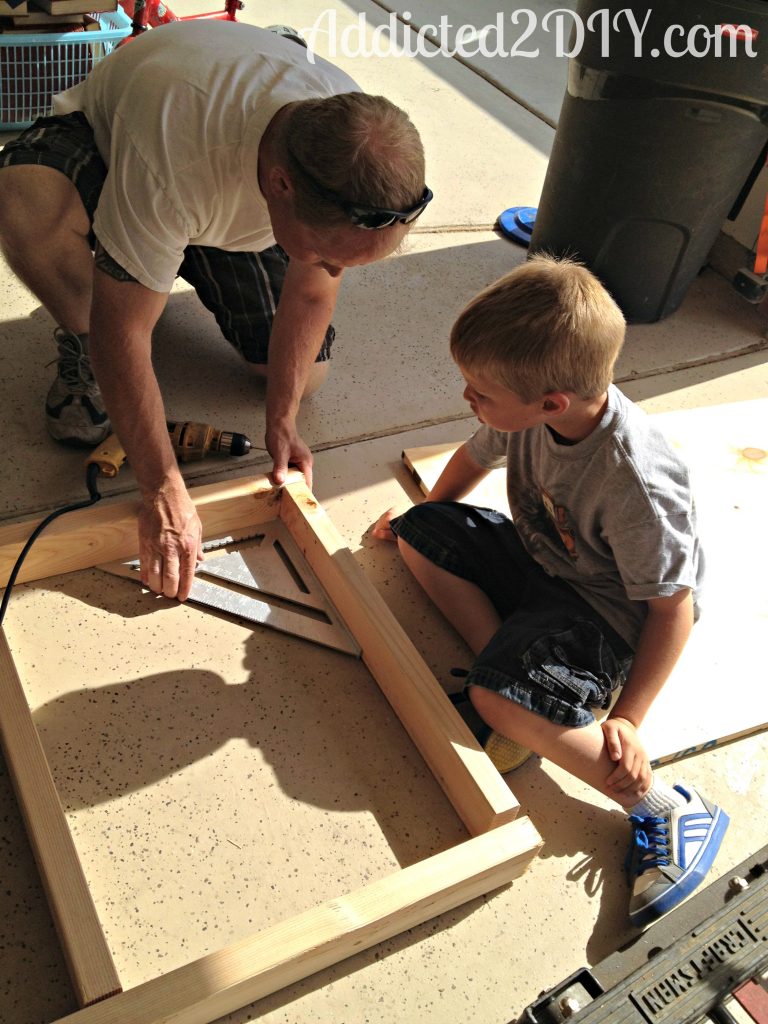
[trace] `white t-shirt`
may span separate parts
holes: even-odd
[[[159,292],[169,292],[188,243],[234,251],[260,251],[275,244],[266,204],[257,182],[258,145],[269,122],[280,108],[293,101],[361,90],[348,75],[318,57],[311,64],[303,47],[274,33],[248,25],[216,20],[173,24],[150,31],[124,45],[98,64],[83,83],[55,97],[55,113],[83,112],[94,130],[96,145],[109,170],[93,221],[95,234],[109,255],[146,287]]]

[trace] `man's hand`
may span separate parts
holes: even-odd
[[[179,486],[168,486],[151,495],[145,496],[138,518],[141,580],[153,592],[184,601],[188,596],[192,585],[197,560],[202,560],[203,556],[201,541],[202,527],[194,504],[182,482]]]
[[[372,536],[378,539],[382,540],[395,542],[397,538],[390,527],[390,522],[400,514],[394,508],[390,508],[382,515],[374,525],[371,531]]]
[[[202,558],[200,521],[180,473],[168,433],[165,412],[151,357],[151,335],[168,295],[152,291],[130,277],[100,248],[95,265],[90,327],[90,358],[114,429],[127,454],[142,495],[142,505],[138,514],[141,581],[154,592],[184,601],[189,595],[197,558]]]
[[[616,767],[607,778],[606,785],[616,796],[622,804],[637,803],[647,792],[652,782],[652,772],[648,758],[634,725],[624,718],[611,717],[601,723],[607,751],[611,760],[617,762]]]
[[[310,450],[299,436],[293,421],[282,421],[268,426],[265,442],[267,449],[273,460],[273,477],[275,484],[280,485],[285,481],[289,463],[297,467],[303,474],[308,487],[312,490],[312,477],[313,457]]]

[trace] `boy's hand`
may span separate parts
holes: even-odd
[[[375,538],[392,542],[396,541],[396,537],[389,525],[392,519],[396,518],[399,514],[395,508],[390,508],[384,513],[374,525],[371,532]]]
[[[635,804],[647,793],[652,781],[652,772],[649,760],[634,725],[626,719],[612,716],[601,723],[608,754],[611,760],[618,762],[616,767],[606,780],[606,786],[616,793],[616,798],[624,805],[628,800]]]

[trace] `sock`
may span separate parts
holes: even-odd
[[[654,776],[651,787],[644,797],[635,805],[629,809],[629,813],[642,817],[650,817],[663,815],[674,807],[683,806],[687,803],[685,796],[675,789],[669,786]]]

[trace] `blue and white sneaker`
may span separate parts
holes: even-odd
[[[673,788],[688,801],[684,806],[676,807],[661,815],[646,817],[630,814],[633,836],[626,864],[632,891],[628,917],[633,925],[644,926],[674,908],[696,889],[712,866],[730,820],[720,808],[704,799],[694,790],[678,784]]]

